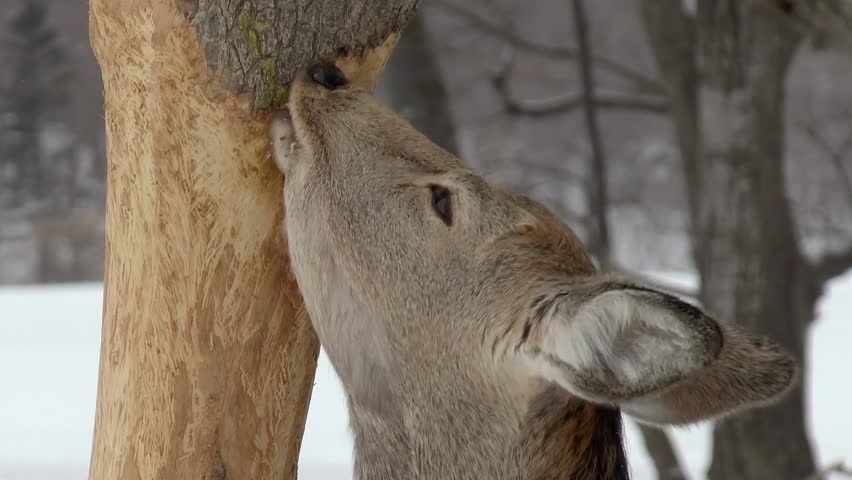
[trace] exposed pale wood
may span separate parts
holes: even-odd
[[[282,224],[282,179],[268,156],[265,114],[253,114],[255,91],[250,86],[235,93],[225,89],[221,80],[235,77],[231,67],[220,63],[217,75],[210,75],[202,43],[206,37],[171,0],[90,0],[91,40],[103,73],[108,146],[107,249],[101,359],[90,479],[293,479],[319,347],[289,269]],[[354,55],[341,61],[345,70],[360,81],[372,84],[390,52],[407,15],[391,11],[383,17],[388,23],[360,27],[392,33],[379,49],[349,48]],[[334,41],[312,43],[310,38],[288,45],[304,54]],[[352,0],[370,12],[375,14],[385,3]],[[245,1],[241,5],[287,6],[295,2]],[[373,38],[355,28],[340,38]],[[184,9],[207,5],[213,0],[180,3]],[[284,70],[302,67],[294,63],[278,65]],[[278,79],[275,88],[285,91]]]

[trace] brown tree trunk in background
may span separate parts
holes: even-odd
[[[722,319],[735,321],[779,341],[805,365],[805,329],[815,301],[811,270],[801,255],[786,190],[784,174],[784,135],[785,81],[792,57],[800,40],[781,15],[760,2],[720,1],[699,1],[696,18],[685,16],[680,0],[644,0],[642,6],[647,33],[661,71],[670,89],[674,124],[681,147],[689,193],[694,258],[700,272],[702,302]],[[804,390],[801,383],[778,405],[750,411],[718,422],[714,432],[713,462],[708,475],[714,480],[804,478],[814,471],[814,460],[805,424]]]
[[[702,71],[702,107],[707,113],[718,112],[717,123],[702,121],[702,180],[706,184],[697,229],[707,243],[697,257],[705,304],[725,318],[733,319],[782,343],[805,368],[806,330],[814,303],[807,265],[801,254],[785,182],[785,80],[800,38],[779,16],[736,0],[729,0],[724,17],[712,11],[699,11],[699,32],[709,38],[699,53],[699,63],[711,71]],[[780,404],[719,422],[714,431],[713,460],[709,473],[710,480],[804,478],[816,469],[806,426],[804,377],[795,388]],[[729,22],[738,28],[720,31],[718,23]]]
[[[431,43],[424,19],[423,12],[416,14],[406,29],[398,44],[393,57],[388,63],[383,75],[382,84],[387,87],[382,89],[383,95],[391,106],[403,117],[435,143],[454,154],[459,154],[455,125],[451,113],[448,95],[437,61],[431,49]]]
[[[319,347],[288,266],[286,243],[282,235],[282,180],[268,155],[265,114],[257,112],[286,102],[286,84],[297,71],[316,59],[330,59],[345,49],[352,54],[340,62],[351,77],[375,79],[417,0],[317,0],[313,1],[229,0],[90,0],[90,34],[103,75],[108,146],[107,248],[101,357],[90,480],[141,479],[293,479]]]

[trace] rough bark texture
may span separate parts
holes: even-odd
[[[647,32],[660,69],[670,88],[674,124],[682,151],[692,217],[693,254],[700,273],[703,303],[720,317],[739,322],[784,344],[804,366],[805,331],[815,300],[811,271],[801,255],[786,190],[784,175],[784,86],[790,62],[801,39],[779,12],[757,2],[723,1],[699,1],[696,19],[683,14],[680,0],[645,0],[642,5]],[[738,415],[717,423],[714,434],[714,455],[709,474],[713,480],[804,478],[814,470],[814,461],[805,425],[804,391],[801,382],[780,404]],[[712,112],[715,122],[702,121],[702,116]]]
[[[360,55],[367,49],[379,46],[393,33],[399,32],[414,13],[419,0],[246,0],[236,1],[214,0],[177,0],[198,33],[212,71],[220,72],[225,87],[239,94],[250,94],[254,109],[267,109],[280,106],[286,98],[286,86],[298,71],[317,59],[333,59],[344,53]]]
[[[304,11],[314,12],[264,30],[263,41],[280,49],[275,78],[260,80],[254,67],[245,67],[253,36],[230,38],[214,33],[240,27],[244,12],[257,12],[249,25],[259,30],[258,18],[292,12],[296,1],[218,1],[180,2],[194,12],[192,26],[173,0],[91,0],[91,38],[104,78],[108,148],[107,247],[101,361],[90,479],[293,479],[319,346],[288,268],[285,240],[282,235],[282,178],[269,158],[264,115],[253,115],[252,108],[311,58],[325,57],[350,42],[351,52],[375,43],[378,36],[401,30],[407,16],[403,7],[391,8],[388,2],[350,1],[315,2]],[[343,59],[347,73],[373,79],[388,56],[396,35],[392,35],[383,49],[367,49],[368,57]],[[222,76],[210,75],[204,51],[214,54],[226,46],[236,52],[211,60]],[[341,7],[348,13],[343,24],[330,23]],[[220,17],[202,16],[220,5]],[[235,85],[239,97],[225,87]]]

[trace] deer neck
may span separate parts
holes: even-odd
[[[571,397],[555,388],[546,391],[531,403],[519,448],[523,457],[528,463],[527,467],[530,479],[601,480],[630,480],[622,436],[622,419],[619,410],[596,406]]]
[[[537,395],[524,412],[514,412],[496,405],[453,404],[439,414],[422,418],[416,431],[411,431],[398,422],[375,419],[365,423],[363,416],[353,422],[356,440],[356,469],[362,472],[355,477],[363,480],[409,478],[423,479],[442,478],[462,480],[488,478],[499,480],[629,480],[622,438],[622,420],[619,410],[599,407],[571,397],[554,386]],[[382,465],[381,474],[369,474],[368,470],[377,463]],[[361,441],[370,438],[388,440],[379,442]]]

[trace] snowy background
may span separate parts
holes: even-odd
[[[0,289],[0,449],[0,480],[86,480],[93,431],[100,339],[102,288],[99,283],[56,286],[10,287]],[[810,428],[821,466],[842,458],[852,458],[852,384],[849,380],[852,366],[849,341],[852,337],[852,272],[831,282],[819,305],[817,321],[811,331],[810,368]],[[337,377],[322,353],[319,362],[300,459],[300,480],[336,480],[351,478],[352,447],[348,431],[344,399]],[[709,425],[673,430],[680,456],[688,468],[692,479],[703,479],[709,457]],[[634,479],[651,479],[653,470],[634,425],[628,421],[626,427],[628,456]],[[692,282],[686,275],[657,275],[673,283],[687,285]]]

